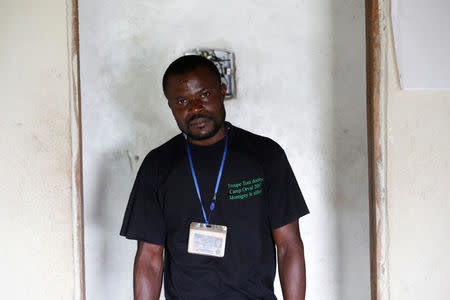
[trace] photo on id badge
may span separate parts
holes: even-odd
[[[222,257],[225,255],[225,251],[227,228],[226,226],[209,224],[209,225],[202,223],[192,222],[190,225],[188,245],[188,253],[200,255],[205,255],[209,256]]]

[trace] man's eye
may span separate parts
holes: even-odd
[[[210,94],[210,92],[205,92],[201,94],[201,97],[204,98],[209,96]]]
[[[176,102],[179,104],[186,104],[187,103],[187,99],[180,99]]]

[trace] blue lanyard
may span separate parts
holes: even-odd
[[[228,145],[228,132],[225,137],[225,145],[222,160],[217,178],[216,184],[212,201],[210,207],[210,212],[208,218],[206,215],[201,196],[197,179],[192,161],[191,150],[188,142],[186,142],[187,151],[192,175],[196,189],[197,194],[201,205],[203,215],[205,222],[206,225],[209,225],[209,220],[214,209],[218,190],[220,181],[222,176],[223,169],[226,157]]]

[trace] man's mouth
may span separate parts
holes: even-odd
[[[197,117],[195,118],[189,122],[189,126],[192,127],[203,128],[210,120],[210,118],[206,117]]]

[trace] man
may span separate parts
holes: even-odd
[[[135,300],[159,299],[163,272],[166,299],[276,299],[273,290],[276,263],[275,250],[276,244],[278,257],[278,267],[284,299],[305,299],[305,268],[303,246],[299,231],[298,218],[309,212],[284,152],[278,144],[267,138],[250,133],[225,121],[224,100],[226,89],[214,64],[202,56],[184,56],[173,62],[166,71],[163,78],[163,89],[174,117],[182,133],[150,152],[141,165],[130,196],[120,235],[139,241],[134,266],[134,286]]]

